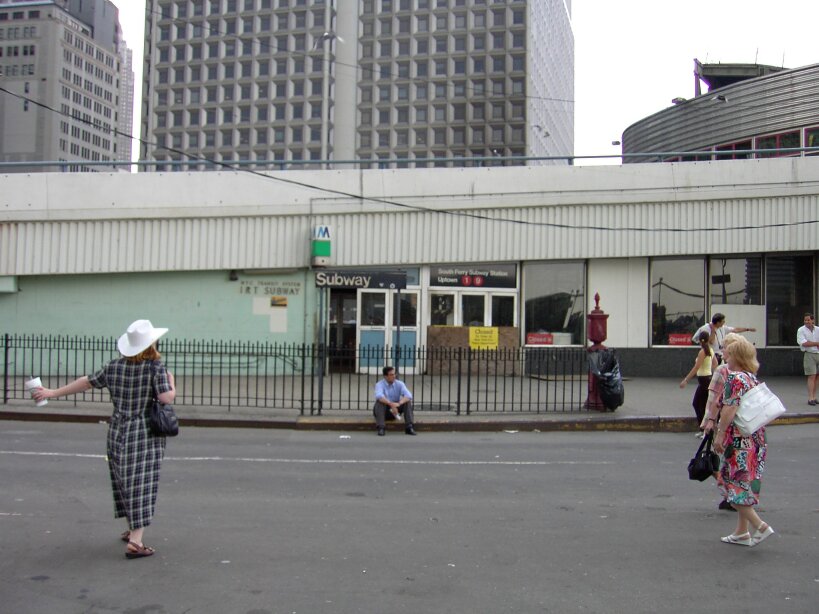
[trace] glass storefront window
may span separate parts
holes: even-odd
[[[787,346],[796,345],[796,331],[803,323],[803,315],[807,312],[813,313],[813,298],[815,294],[815,265],[813,255],[797,255],[795,256],[766,256],[766,326],[767,334],[766,345],[771,346]]]
[[[709,262],[710,274],[710,304],[762,305],[762,257],[745,257],[743,258],[711,258]]]
[[[413,327],[417,326],[417,315],[418,293],[408,293],[402,292],[400,295],[400,326],[405,327]],[[398,294],[394,294],[393,309],[393,326],[397,326],[399,322],[398,313]]]
[[[584,262],[558,262],[556,263],[525,263],[524,268],[524,331],[527,337],[531,334],[550,335],[553,343],[558,345],[573,344],[578,345],[583,344],[585,317],[584,311],[586,291],[585,266]]]
[[[515,303],[514,296],[504,296],[494,295],[492,298],[492,303],[491,326],[498,327],[504,326],[509,327],[514,326],[515,318],[514,319]]]
[[[361,324],[365,326],[385,326],[386,297],[385,293],[381,292],[375,293],[362,293],[361,297],[362,311],[362,317]]]
[[[431,311],[430,323],[433,325],[443,325],[452,326],[455,322],[455,303],[453,294],[436,294],[434,293],[430,295]]]
[[[651,264],[651,307],[652,345],[668,345],[681,344],[690,345],[690,337],[704,321],[705,307],[704,260],[700,258],[682,259],[654,260]]]
[[[485,297],[482,295],[473,295],[463,294],[461,298],[462,312],[462,322],[463,326],[484,326]]]

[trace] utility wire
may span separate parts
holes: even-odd
[[[586,230],[616,232],[624,231],[641,232],[668,232],[672,233],[719,232],[738,230],[751,230],[771,228],[781,228],[819,223],[819,219],[796,222],[786,222],[774,224],[713,227],[682,228],[674,227],[613,227],[590,225],[575,225],[550,222],[534,222],[504,217],[497,217],[465,211],[431,208],[408,204],[388,199],[361,195],[278,176],[273,176],[251,169],[237,168],[229,162],[223,162],[192,154],[170,147],[161,147],[135,136],[121,132],[114,128],[111,132],[115,135],[121,135],[145,145],[151,145],[185,157],[194,162],[202,162],[249,174],[258,177],[307,189],[314,190],[359,201],[386,205],[410,211],[443,215],[459,218],[475,219],[481,221],[506,223],[527,227],[540,227],[573,230]],[[98,123],[77,117],[25,96],[10,91],[0,86],[0,91],[21,100],[27,101],[51,112],[100,128]],[[76,161],[79,165],[83,161]]]

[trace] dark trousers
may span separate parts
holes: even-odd
[[[385,428],[386,414],[390,412],[390,407],[378,401],[376,401],[373,408],[373,413],[375,417],[377,428]],[[399,407],[399,414],[404,416],[405,427],[407,428],[413,425],[413,412],[412,401],[410,401]]]
[[[697,376],[698,386],[694,394],[692,403],[698,422],[698,427],[704,418],[708,397],[708,390],[712,376]]]

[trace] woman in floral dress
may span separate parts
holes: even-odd
[[[723,403],[723,395],[726,379],[729,372],[727,363],[722,363],[714,371],[708,389],[708,396],[705,415],[699,427],[706,436],[713,431],[719,418]],[[718,509],[733,512],[737,511],[728,503],[728,492],[718,471],[714,475],[721,498]],[[723,358],[727,360],[731,345],[742,337],[736,333],[728,333],[723,342]]]
[[[761,519],[754,508],[758,503],[767,450],[764,426],[746,438],[733,422],[743,394],[758,384],[756,373],[759,367],[754,346],[742,337],[731,345],[727,361],[729,372],[726,378],[723,396],[723,406],[715,436],[714,450],[722,456],[720,476],[728,494],[728,501],[738,511],[737,526],[732,534],[721,538],[724,543],[753,547],[774,533],[773,528]]]

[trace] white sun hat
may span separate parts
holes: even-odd
[[[152,324],[149,320],[136,320],[127,329],[126,333],[119,338],[117,346],[121,354],[126,357],[132,357],[137,355],[149,347],[163,335],[168,332],[169,328],[154,328]]]

